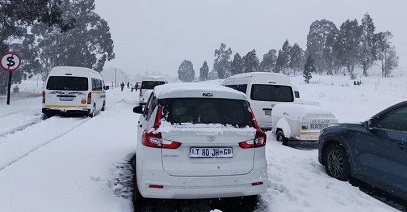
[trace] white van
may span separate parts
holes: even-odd
[[[100,73],[90,69],[81,67],[58,66],[53,68],[50,72],[47,78],[42,95],[43,96],[42,103],[42,111],[46,116],[50,116],[62,113],[68,113],[83,114],[92,117],[99,111],[104,111],[106,103],[106,95],[105,91],[110,87],[104,85],[103,79]]]
[[[276,104],[286,102],[294,102],[294,94],[291,82],[288,76],[282,74],[265,72],[253,72],[249,73],[238,74],[225,79],[222,85],[229,87],[242,92],[246,94],[259,124],[262,129],[271,129],[272,125],[272,109]]]
[[[144,105],[148,99],[153,90],[155,86],[162,85],[168,83],[166,77],[162,76],[144,76],[142,79],[141,85],[139,93],[139,104]]]

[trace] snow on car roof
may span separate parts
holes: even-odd
[[[292,103],[282,103],[280,104],[276,104],[273,108],[273,114],[281,114],[285,112],[289,113],[291,116],[296,117],[302,117],[306,115],[315,114],[331,114],[333,113],[323,107],[314,105],[308,105]]]
[[[155,96],[160,99],[171,98],[187,98],[191,97],[200,98],[218,98],[231,99],[248,100],[245,94],[230,88],[218,85],[207,84],[203,83],[171,83],[157,86],[154,89]]]

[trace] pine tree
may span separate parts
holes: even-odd
[[[374,38],[375,27],[372,19],[369,14],[365,14],[362,20],[361,27],[360,49],[360,62],[362,66],[363,70],[363,74],[364,76],[368,76],[367,70],[374,64],[375,57],[373,52]]]
[[[206,61],[205,60],[201,68],[200,69],[200,78],[199,76],[200,81],[204,81],[208,80],[209,69],[208,65]]]
[[[361,36],[361,28],[358,24],[356,19],[352,21],[348,20],[343,23],[340,28],[337,46],[339,46],[339,50],[338,55],[342,64],[346,67],[351,77],[354,76],[354,69],[358,63],[360,56],[359,47]]]
[[[312,78],[312,73],[316,71],[314,64],[314,60],[309,56],[305,64],[303,74],[304,79],[307,84],[309,83],[311,78]]]
[[[259,64],[259,60],[257,57],[256,52],[253,48],[253,50],[249,52],[242,58],[243,62],[243,72],[245,73],[254,72],[258,70]]]
[[[287,69],[289,68],[290,58],[291,60],[290,55],[291,47],[288,40],[286,40],[283,44],[282,48],[279,52],[276,63],[276,68],[277,72],[283,72]]]
[[[303,59],[302,57],[304,56],[303,52],[304,52],[301,48],[296,42],[292,47],[290,51],[290,57],[289,68],[291,68],[294,72],[294,76],[296,72],[296,70],[301,70],[302,64],[301,66],[301,61],[302,63]]]
[[[323,19],[315,21],[311,24],[309,33],[307,36],[307,54],[313,58],[315,62],[315,67],[319,73],[321,73],[327,69],[327,59],[324,55],[324,51],[327,52],[328,45],[326,46],[328,36],[332,34],[337,32],[338,30],[334,23],[328,20]]]
[[[188,60],[184,60],[179,67],[178,72],[178,78],[183,82],[190,82],[194,81],[195,77],[195,73],[192,62]]]
[[[231,75],[234,75],[239,74],[243,72],[243,62],[241,57],[239,53],[236,53],[234,56],[234,58],[231,64]]]
[[[263,59],[261,63],[260,64],[260,68],[259,66],[260,71],[267,72],[275,72],[275,68],[277,59],[277,51],[274,49],[270,50],[269,51],[269,52],[263,55]]]
[[[374,39],[375,40],[374,51],[381,63],[382,75],[382,77],[389,77],[390,74],[392,70],[398,66],[398,57],[395,50],[395,47],[391,45],[391,40],[393,36],[392,33],[388,32],[382,32],[375,34]]]
[[[223,79],[228,77],[230,76],[230,72],[231,66],[230,58],[232,54],[232,50],[231,49],[226,47],[226,44],[222,43],[219,49],[215,50],[214,70],[214,71],[218,73],[218,75],[219,79]]]

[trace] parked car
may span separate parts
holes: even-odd
[[[321,106],[300,104],[292,103],[282,103],[274,106],[272,113],[272,134],[276,136],[277,141],[281,141],[283,145],[287,145],[289,141],[301,141],[314,142],[318,141],[319,136],[321,130],[331,125],[339,123],[334,115],[329,111]]]
[[[245,95],[232,89],[217,85],[208,86],[196,83],[178,83],[156,86],[145,107],[139,105],[132,110],[136,113],[142,114],[139,119],[136,155],[136,188],[135,199],[147,198],[184,199],[233,197],[240,196],[255,196],[265,192],[267,187],[267,166],[265,156],[266,135],[258,126]]]
[[[97,112],[105,110],[106,100],[106,91],[110,88],[104,85],[104,81],[102,75],[98,72],[87,68],[81,67],[58,66],[53,68],[50,72],[46,80],[44,89],[42,93],[42,113],[48,116],[63,113],[71,113],[87,115],[93,117]]]
[[[142,79],[141,86],[139,89],[139,103],[144,106],[155,86],[162,85],[168,83],[168,82],[164,76],[144,76]]]
[[[319,139],[319,162],[324,165],[328,174],[333,177],[345,181],[352,177],[356,178],[383,190],[407,200],[407,101],[392,106],[377,114],[367,121],[357,124],[341,124],[337,126],[329,127],[323,130]]]
[[[250,73],[236,74],[224,80],[222,85],[235,89],[246,94],[256,117],[261,128],[267,130],[271,129],[272,125],[271,113],[274,106],[279,103],[294,102],[294,93],[290,79],[287,75],[274,73],[260,72],[252,72]]]

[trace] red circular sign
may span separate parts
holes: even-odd
[[[21,59],[16,53],[12,52],[8,52],[0,57],[0,67],[6,71],[13,71],[19,68],[21,64]]]

